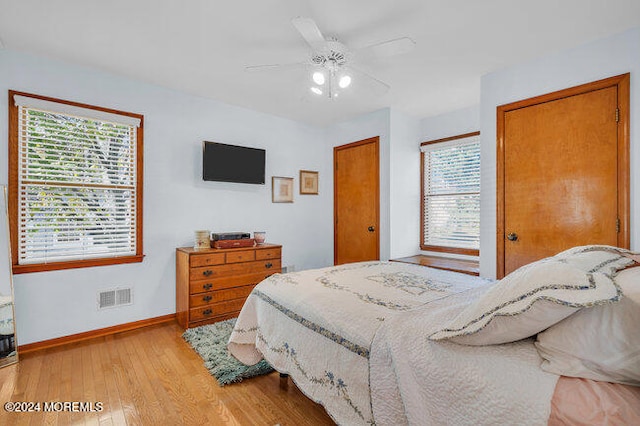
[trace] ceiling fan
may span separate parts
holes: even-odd
[[[354,81],[360,82],[370,90],[379,95],[384,94],[391,86],[354,66],[354,62],[364,61],[368,58],[383,57],[389,57],[409,52],[414,48],[415,42],[407,37],[398,38],[371,45],[363,48],[351,50],[344,44],[334,37],[325,37],[321,32],[312,18],[296,17],[291,22],[311,49],[311,57],[306,61],[287,64],[270,64],[244,67],[247,72],[298,68],[307,68],[311,74],[309,92],[315,96],[335,99],[344,91],[350,88]]]

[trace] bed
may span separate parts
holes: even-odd
[[[395,262],[364,262],[306,271],[273,275],[258,285],[248,298],[240,314],[228,345],[230,353],[245,364],[254,364],[264,358],[279,372],[286,373],[309,398],[323,405],[336,423],[348,425],[369,424],[544,424],[564,421],[577,414],[563,409],[576,404],[558,402],[557,389],[563,389],[565,395],[573,395],[573,383],[605,383],[582,379],[559,379],[560,375],[541,369],[542,360],[534,337],[518,338],[511,343],[489,344],[456,341],[471,340],[488,331],[495,334],[494,326],[516,316],[501,311],[483,325],[480,332],[464,330],[451,338],[452,330],[442,326],[461,319],[470,307],[495,292],[496,284],[477,277],[415,265]],[[633,408],[618,414],[625,420],[640,419],[640,387],[616,384],[603,391],[599,400]],[[610,304],[617,290],[604,278],[598,289]],[[536,309],[539,304],[547,309],[558,304],[545,296],[535,309],[526,308],[523,312],[540,316]],[[632,260],[625,261],[619,252],[606,251],[595,255],[615,257],[620,264],[632,264]],[[570,300],[565,317],[582,309],[581,301]],[[548,263],[541,268],[563,267],[562,262]],[[602,258],[589,260],[601,264]]]

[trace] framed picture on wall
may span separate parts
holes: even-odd
[[[300,170],[300,194],[318,195],[318,181],[319,173],[316,171]]]
[[[289,177],[280,177],[272,176],[272,203],[293,203],[293,178]]]

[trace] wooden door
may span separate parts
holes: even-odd
[[[498,277],[503,276],[525,264],[553,255],[570,247],[591,244],[600,244],[629,247],[628,233],[621,232],[621,222],[628,224],[628,169],[628,144],[620,141],[620,104],[618,84],[594,83],[543,97],[528,105],[517,105],[499,112],[503,127],[499,157],[502,186],[499,190],[499,202],[502,206],[502,224],[498,226],[499,239],[502,243],[502,271],[499,263]]]
[[[379,136],[334,148],[334,261],[336,265],[346,263],[379,259]]]

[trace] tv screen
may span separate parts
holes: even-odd
[[[208,181],[234,182],[256,184],[265,184],[265,159],[266,151],[263,149],[245,147],[205,141],[203,144],[203,180]]]

